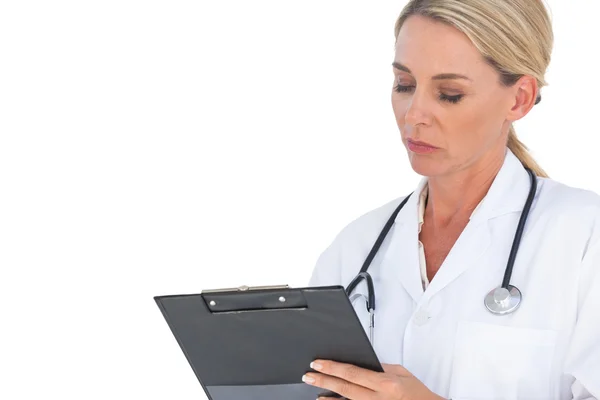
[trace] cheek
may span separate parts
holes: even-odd
[[[479,113],[473,111],[471,107],[457,106],[448,109],[448,112],[441,116],[438,120],[444,131],[453,136],[465,139],[477,133],[482,119]]]
[[[505,117],[504,111],[505,107],[503,103],[503,98],[500,94],[495,92],[482,90],[481,95],[476,98],[471,107],[465,111],[465,123],[470,128],[469,132],[475,136],[480,136],[482,141],[495,140],[500,133]]]
[[[392,98],[391,103],[392,103],[392,107],[397,123],[401,126],[403,125],[408,105],[407,101],[399,96],[392,94]]]
[[[489,132],[493,129],[495,122],[489,111],[484,110],[478,107],[462,105],[457,105],[453,107],[448,107],[446,112],[437,119],[442,131],[446,137],[449,144],[454,147],[460,147],[466,149],[470,149],[479,147],[488,141]]]

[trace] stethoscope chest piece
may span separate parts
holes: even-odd
[[[508,288],[499,287],[494,289],[487,294],[484,301],[486,307],[491,313],[499,315],[509,314],[517,309],[521,303],[522,297],[521,293],[517,287],[508,284]]]

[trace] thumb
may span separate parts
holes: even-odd
[[[399,376],[411,376],[412,374],[405,368],[401,365],[395,364],[381,364],[384,370],[384,372]]]

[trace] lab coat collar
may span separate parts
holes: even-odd
[[[519,212],[523,210],[529,191],[531,183],[529,175],[521,162],[514,154],[511,150],[507,148],[504,163],[493,182],[483,200],[480,208],[471,216],[471,223],[478,223],[484,221],[510,213]]]
[[[491,219],[498,216],[509,213],[522,211],[530,188],[530,177],[520,161],[510,149],[506,148],[504,161],[502,166],[489,189],[487,194],[471,216],[471,222],[476,223]],[[428,177],[423,177],[420,181],[401,212],[399,212],[395,220],[396,224],[402,225],[407,223],[412,224],[414,219],[415,226],[418,226],[418,213],[419,195],[428,183]]]

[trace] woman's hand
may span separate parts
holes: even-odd
[[[444,398],[434,393],[402,366],[398,365],[382,364],[385,372],[381,373],[365,369],[352,365],[326,360],[316,360],[310,365],[318,373],[310,372],[303,376],[303,381],[308,384],[335,392],[348,399],[355,400],[441,400]]]

